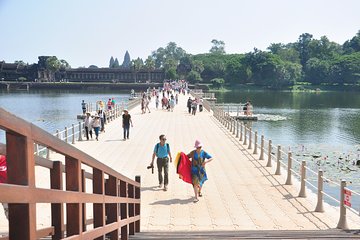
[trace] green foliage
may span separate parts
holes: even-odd
[[[209,51],[210,53],[215,54],[225,54],[225,45],[224,41],[213,39],[211,42],[213,45]]]
[[[58,60],[56,56],[52,56],[48,58],[47,57],[46,64],[46,68],[51,71],[54,72],[58,71],[60,69],[61,65],[60,61]]]
[[[200,75],[201,74],[196,71],[192,70],[191,70],[186,77],[187,80],[191,83],[199,83],[202,79]]]
[[[223,87],[223,86],[225,82],[226,81],[222,78],[215,78],[211,80],[211,82],[213,86],[214,87],[218,89],[222,87]]]

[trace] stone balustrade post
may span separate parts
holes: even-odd
[[[287,177],[285,185],[292,185],[292,171],[291,173],[292,165],[292,152],[288,152],[288,156]]]
[[[277,147],[277,163],[275,175],[281,175],[281,165],[280,161],[281,157],[281,147],[279,144]]]
[[[233,124],[234,122],[233,127],[233,132],[232,132],[234,136],[236,131],[236,125],[237,121],[234,117]]]
[[[257,131],[255,131],[254,142],[254,149],[253,154],[257,154],[258,145],[257,144],[258,135]]]
[[[248,149],[252,149],[252,129],[253,128],[249,127],[249,142]]]
[[[264,146],[265,144],[264,137],[265,136],[261,135],[261,142],[260,151],[260,155],[259,160],[264,160]]]
[[[301,184],[300,191],[298,197],[304,197],[305,199],[306,195],[306,162],[307,161],[303,160],[301,166]]]
[[[318,182],[317,199],[317,204],[315,210],[315,212],[324,212],[323,201],[323,170],[319,169],[318,172]]]
[[[68,143],[68,129],[69,128],[65,127],[65,142]]]
[[[58,128],[56,131],[56,137],[60,139],[60,134]]]
[[[345,180],[341,180],[340,193],[340,216],[339,221],[337,227],[339,229],[348,230],[349,228],[347,223],[346,212],[346,208],[344,202],[345,197],[344,194],[345,189],[346,185],[346,181]]]
[[[82,130],[82,124],[83,123],[79,122],[79,134],[78,141],[82,141],[82,133],[83,135]]]
[[[240,137],[239,141],[243,141],[243,124],[241,121],[240,128]]]
[[[243,145],[247,145],[247,127],[248,126],[244,125],[244,140]]]
[[[269,140],[268,149],[268,161],[266,167],[272,167],[272,162],[271,157],[272,159],[271,153],[272,155],[272,140]]]
[[[75,144],[75,128],[73,123],[72,126],[72,144]]]
[[[239,138],[239,121],[236,121],[236,138]]]

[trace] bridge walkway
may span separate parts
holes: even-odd
[[[154,108],[154,99],[151,103],[151,113],[141,114],[140,107],[130,111],[134,125],[130,130],[130,140],[123,141],[121,122],[120,118],[107,125],[106,132],[100,135],[99,141],[85,141],[75,144],[79,148],[118,171],[131,178],[140,173],[142,182],[141,231],[228,230],[254,230],[258,229],[267,230],[314,230],[335,228],[339,217],[338,212],[330,207],[323,213],[314,212],[315,206],[315,197],[297,198],[299,187],[282,185],[285,181],[284,176],[274,176],[274,169],[265,168],[265,161],[258,161],[258,155],[253,155],[225,128],[207,111],[199,112],[194,116],[188,114],[186,106],[187,96],[180,96],[179,103],[172,112]],[[174,158],[179,150],[187,153],[192,150],[196,138],[204,143],[204,150],[209,152],[215,160],[207,165],[208,181],[204,184],[203,196],[198,203],[193,203],[193,191],[192,186],[181,181],[176,174],[174,165],[170,163],[169,176],[169,188],[167,192],[157,188],[158,183],[156,168],[154,175],[145,167],[150,163],[152,152],[160,134],[166,134]],[[360,223],[348,221],[350,226],[359,228]]]

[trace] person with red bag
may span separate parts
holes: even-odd
[[[6,156],[4,155],[0,155],[0,184],[3,183],[7,183],[7,173]],[[8,219],[8,204],[6,203],[2,203],[3,205],[5,214]]]

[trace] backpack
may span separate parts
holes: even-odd
[[[158,152],[158,151],[160,143],[157,143],[156,146],[156,151],[155,152],[157,156]],[[169,149],[169,145],[170,144],[166,143],[167,152]]]

